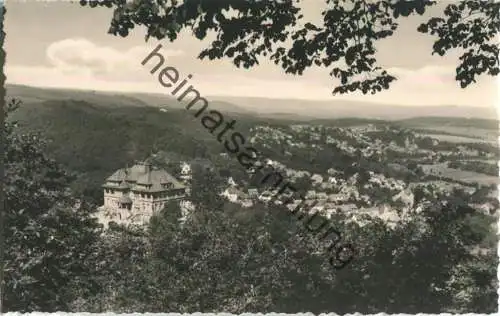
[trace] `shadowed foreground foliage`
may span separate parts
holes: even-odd
[[[321,312],[334,311],[339,313],[358,312],[364,313],[389,312],[426,313],[451,312],[492,312],[496,310],[496,292],[495,279],[497,259],[493,251],[486,255],[471,255],[467,247],[476,244],[485,237],[484,226],[492,221],[473,216],[458,206],[445,205],[441,208],[431,207],[394,230],[389,229],[382,221],[374,220],[364,227],[345,223],[341,215],[332,221],[358,249],[356,260],[340,272],[332,269],[322,248],[308,232],[301,232],[289,214],[282,210],[259,206],[243,210],[238,206],[227,204],[224,211],[206,208],[194,214],[184,224],[178,221],[179,212],[173,204],[163,214],[153,219],[150,229],[144,231],[137,229],[113,231],[104,236],[101,259],[111,260],[99,268],[103,291],[91,299],[79,301],[78,310],[95,311],[110,310],[124,312],[141,311],[214,312],[223,311],[235,313],[248,312]]]
[[[68,308],[66,304],[76,298],[66,291],[66,286],[71,282],[84,286],[89,272],[82,262],[89,255],[88,246],[98,240],[98,224],[90,217],[93,207],[84,201],[78,202],[68,189],[71,177],[58,163],[46,157],[43,151],[43,139],[40,135],[16,133],[16,122],[8,121],[4,127],[5,139],[5,177],[4,181],[5,207],[5,229],[3,233],[5,238],[4,285],[5,289],[3,308],[7,310],[32,311],[54,311]],[[5,111],[11,113],[19,104],[13,100]]]

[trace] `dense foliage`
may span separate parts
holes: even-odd
[[[67,309],[66,304],[79,295],[67,286],[71,283],[85,285],[89,272],[82,262],[90,253],[88,246],[99,236],[99,225],[90,217],[93,207],[84,200],[77,200],[68,190],[71,177],[58,163],[46,157],[43,150],[43,138],[35,134],[16,133],[16,122],[9,121],[4,125],[5,145],[5,174],[4,183],[5,205],[5,231],[3,232],[5,240],[4,285],[3,308],[7,310],[26,311],[40,310],[53,311],[60,309]],[[19,105],[15,100],[11,102],[5,112],[10,113]]]
[[[498,165],[496,164],[483,162],[481,161],[453,161],[448,163],[448,167],[453,168],[476,172],[495,176],[499,175]]]

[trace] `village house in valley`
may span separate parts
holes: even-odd
[[[106,225],[111,221],[118,223],[130,223],[143,224],[147,222],[153,214],[162,210],[168,201],[177,200],[182,205],[186,196],[186,186],[171,175],[166,171],[152,166],[150,162],[140,162],[129,168],[127,167],[116,171],[108,178],[103,186],[104,190],[104,205],[99,209],[101,210],[99,218],[101,222]]]

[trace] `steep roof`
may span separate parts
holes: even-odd
[[[111,175],[111,176],[107,178],[107,181],[114,182],[119,182],[123,181],[123,180],[126,176],[126,174],[125,169],[120,169],[116,171]]]
[[[137,179],[136,183],[142,185],[151,185],[153,184],[151,174],[153,172],[145,172],[144,174],[140,175]]]
[[[126,184],[132,191],[141,191],[152,192],[167,191],[173,189],[181,189],[186,187],[164,169],[158,169],[153,167],[147,163],[139,163],[129,168],[120,169],[107,178],[107,182],[103,187],[111,188],[124,189]],[[166,187],[169,183],[172,185]],[[146,185],[146,189],[142,187]]]
[[[119,185],[118,188],[123,189],[129,189],[130,187],[130,185],[124,180],[122,180]]]

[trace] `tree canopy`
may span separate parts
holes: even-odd
[[[357,91],[374,94],[389,88],[396,78],[376,62],[376,42],[394,35],[402,20],[412,15],[423,15],[430,6],[436,5],[438,1],[428,0],[373,0],[329,0],[323,4],[322,21],[309,20],[302,13],[300,0],[265,1],[243,0],[133,0],[81,0],[79,4],[94,7],[103,6],[114,10],[109,30],[110,34],[126,37],[135,26],[146,26],[145,40],[154,39],[175,41],[182,30],[190,30],[197,39],[210,41],[208,47],[200,52],[199,59],[216,59],[229,58],[238,67],[248,68],[258,64],[261,58],[267,58],[284,69],[286,73],[301,74],[312,66],[327,68],[335,83],[333,94],[342,94]],[[476,82],[479,75],[497,76],[500,71],[499,46],[495,38],[500,32],[500,3],[496,1],[462,0],[447,4],[442,15],[430,18],[426,23],[422,23],[416,31],[437,37],[430,52],[442,56],[456,48],[462,52],[456,71],[455,79],[463,89]]]
[[[18,133],[16,121],[8,120],[3,128],[5,152],[4,160],[5,168],[4,188],[5,200],[5,228],[2,232],[5,238],[4,277],[3,309],[27,312],[36,310],[51,311],[66,310],[68,303],[81,294],[71,290],[70,284],[79,284],[79,288],[92,288],[91,284],[87,284],[85,276],[91,273],[83,263],[92,255],[92,249],[88,246],[94,243],[99,234],[100,226],[92,216],[95,208],[84,200],[77,199],[68,189],[72,176],[59,164],[45,155],[43,149],[44,139],[38,134]],[[19,102],[12,100],[4,110],[8,115],[19,106]]]

